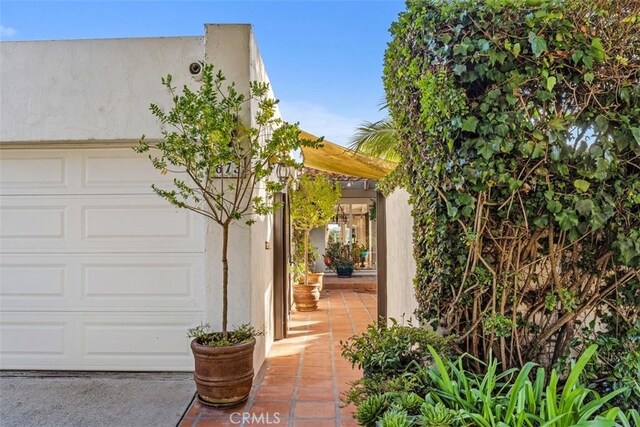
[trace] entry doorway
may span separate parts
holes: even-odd
[[[356,275],[368,275],[375,274],[375,283],[378,318],[386,320],[387,285],[386,280],[386,230],[385,197],[380,193],[374,190],[355,189],[345,189],[340,204],[349,206],[350,220],[343,222],[335,221],[336,227],[330,225],[326,228],[330,234],[332,230],[349,230],[342,235],[350,238],[352,243],[358,243],[359,237],[368,239],[367,243],[370,251],[366,256],[361,271],[356,271]],[[286,193],[281,193],[276,198],[284,207],[274,214],[274,246],[273,250],[274,262],[274,336],[276,340],[287,338],[293,308],[292,293],[292,232],[289,216],[289,210],[288,199]],[[375,207],[373,219],[371,206]]]

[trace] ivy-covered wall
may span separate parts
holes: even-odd
[[[531,359],[549,365],[566,354],[582,330],[582,320],[596,317],[606,321],[608,330],[624,331],[634,327],[640,311],[640,3],[635,0],[568,0],[562,1],[484,0],[407,1],[407,9],[391,27],[392,39],[386,52],[384,79],[391,115],[401,132],[404,171],[414,210],[414,252],[417,263],[415,290],[421,319],[459,337],[460,348],[482,358],[491,351],[501,359],[504,367],[520,365]]]

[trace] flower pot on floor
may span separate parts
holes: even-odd
[[[353,273],[353,267],[349,266],[337,266],[336,270],[338,277],[351,277]]]
[[[318,283],[319,285],[319,291],[321,292],[323,288],[323,283],[324,273],[308,273],[309,281],[309,283]]]
[[[255,337],[249,342],[226,346],[213,347],[206,345],[199,344],[195,338],[191,343],[191,348],[193,352],[195,361],[195,370],[194,375],[198,396],[201,402],[207,405],[218,407],[231,407],[246,401],[251,391],[254,374],[253,365],[253,354],[256,342]]]
[[[294,286],[293,298],[297,311],[303,312],[316,310],[318,302],[320,298],[319,283],[309,283],[308,285],[302,284],[298,284]]]

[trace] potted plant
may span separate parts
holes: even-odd
[[[332,271],[336,271],[338,277],[352,277],[354,264],[351,247],[350,245],[344,245],[337,241],[333,241],[327,246],[325,256],[325,263]]]
[[[305,283],[304,244],[304,230],[294,229],[293,232],[293,247],[294,251],[293,255],[294,265],[293,263],[294,284]],[[319,283],[319,290],[322,291],[324,272],[312,272],[315,268],[316,259],[321,255],[317,251],[317,247],[309,246],[307,257],[308,271],[306,275],[310,283]]]
[[[291,207],[290,211],[292,227],[296,230],[302,232],[303,247],[302,260],[295,260],[304,264],[304,283],[298,283],[294,285],[294,301],[299,311],[311,311],[316,309],[320,295],[318,282],[311,282],[309,271],[309,237],[312,229],[326,225],[330,221],[334,214],[335,205],[339,202],[341,195],[341,188],[338,182],[333,182],[322,173],[315,176],[304,175],[299,179],[297,190],[291,193]]]
[[[204,324],[189,331],[195,362],[195,379],[199,398],[205,403],[216,406],[231,406],[246,400],[251,389],[253,378],[253,353],[258,333],[251,325],[242,325],[233,330],[228,329],[228,294],[229,276],[228,247],[232,223],[243,220],[249,225],[254,222],[254,216],[267,214],[280,207],[273,201],[273,194],[283,189],[285,184],[272,178],[274,166],[291,167],[298,165],[289,153],[303,145],[317,146],[319,141],[300,141],[298,125],[285,123],[276,115],[277,100],[269,98],[269,84],[251,81],[249,95],[238,93],[234,83],[227,84],[221,71],[214,75],[213,66],[207,63],[203,68],[202,84],[195,92],[185,86],[180,94],[172,84],[171,74],[162,79],[162,83],[169,91],[174,102],[168,111],[153,103],[150,109],[163,125],[162,138],[156,143],[148,143],[143,136],[135,149],[138,153],[148,153],[154,167],[164,174],[169,171],[176,172],[172,187],[166,189],[153,185],[153,191],[173,205],[193,211],[221,227],[222,322],[220,331],[210,332]],[[246,109],[255,104],[257,109],[253,118],[247,118]],[[257,191],[258,183],[262,189],[262,194]]]
[[[353,245],[352,253],[353,253],[354,264],[360,263],[359,267],[365,267],[364,263],[366,259],[366,257],[368,253],[367,249],[365,245],[359,244],[358,245],[357,243]]]

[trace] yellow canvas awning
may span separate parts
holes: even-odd
[[[353,151],[324,139],[319,148],[303,147],[302,152],[304,166],[326,172],[339,174],[369,179],[381,179],[397,167],[397,163],[384,160]],[[299,138],[310,140],[317,140],[317,137],[302,130]]]

